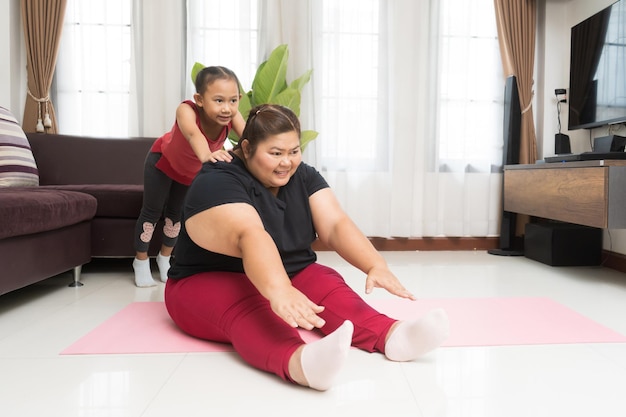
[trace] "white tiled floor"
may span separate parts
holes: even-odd
[[[163,285],[148,290],[134,287],[130,260],[118,260],[85,267],[82,288],[68,288],[69,273],[0,297],[0,415],[4,417],[86,417],[299,416],[381,416],[530,417],[581,416],[622,417],[626,415],[626,344],[593,344],[458,348],[441,348],[421,360],[403,364],[386,361],[382,355],[352,350],[335,386],[323,393],[289,384],[249,367],[233,353],[60,356],[59,352],[133,301],[160,301],[163,297]],[[406,286],[421,298],[546,296],[626,335],[626,275],[606,268],[550,267],[522,257],[500,257],[481,252],[387,252],[383,253]],[[363,293],[363,275],[330,252],[319,252],[320,262],[336,267],[359,293]],[[389,297],[381,289],[368,297]]]

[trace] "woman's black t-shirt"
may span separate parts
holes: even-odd
[[[180,234],[175,249],[175,261],[169,271],[169,277],[173,279],[181,279],[200,272],[215,271],[243,272],[243,264],[241,259],[205,250],[194,243],[189,236],[185,227],[185,220],[209,208],[228,203],[248,203],[256,209],[267,231],[273,239],[277,247],[288,275],[292,276],[316,260],[316,255],[310,246],[316,238],[308,197],[329,185],[318,171],[302,162],[287,184],[281,187],[276,197],[249,173],[242,161],[236,155],[231,162],[205,163],[188,190],[183,209]]]

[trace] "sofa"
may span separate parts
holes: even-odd
[[[39,133],[26,133],[27,144],[15,144],[8,140],[11,150],[6,155],[16,150],[25,151],[34,162],[21,173],[30,176],[30,183],[21,180],[9,182],[2,175],[12,169],[19,171],[19,167],[6,163],[6,159],[27,160],[27,156],[3,158],[3,144],[7,147],[6,131],[0,124],[0,264],[2,268],[0,278],[0,295],[68,271],[73,271],[73,281],[70,285],[80,286],[80,269],[94,258],[133,258],[135,253],[133,246],[134,227],[141,208],[143,193],[143,168],[145,158],[155,138],[101,138]],[[156,232],[149,251],[151,256],[156,256],[161,242]]]

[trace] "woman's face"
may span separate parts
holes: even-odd
[[[292,175],[294,174],[302,159],[299,138],[297,132],[292,131],[270,136],[258,144],[254,155],[250,155],[248,141],[243,141],[242,146],[248,170],[267,188],[275,195],[278,193],[278,189],[287,184]]]

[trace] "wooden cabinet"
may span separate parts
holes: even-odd
[[[507,165],[504,169],[503,205],[505,211],[600,228],[622,229],[626,227],[626,160],[599,160],[525,165]]]

